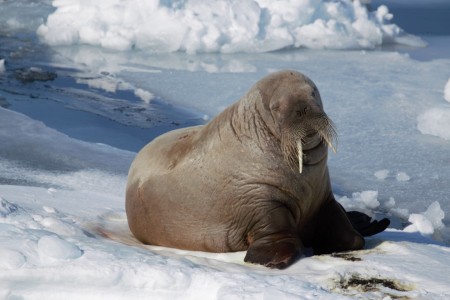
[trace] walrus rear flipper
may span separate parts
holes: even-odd
[[[292,215],[286,207],[275,204],[275,207],[268,207],[261,215],[260,219],[255,220],[255,224],[248,234],[249,247],[245,256],[244,261],[249,263],[260,264],[270,268],[284,269],[293,263],[300,255],[303,248],[303,244],[294,230],[295,224]]]
[[[346,212],[347,216],[352,224],[353,228],[365,237],[374,235],[379,233],[383,231],[388,227],[390,223],[390,219],[384,218],[380,221],[372,220],[372,218],[365,214],[357,211],[350,211]]]

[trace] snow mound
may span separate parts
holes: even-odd
[[[449,79],[445,86],[444,91],[444,97],[446,101],[450,102],[450,77]]]
[[[25,264],[26,260],[24,256],[21,252],[13,250],[7,249],[0,249],[0,270],[2,269],[6,269],[11,270],[20,268]]]
[[[142,49],[152,52],[168,52],[185,51],[189,53],[204,52],[221,52],[225,53],[244,52],[264,52],[293,47],[304,47],[318,49],[347,49],[374,48],[384,43],[398,43],[419,46],[425,45],[419,38],[405,34],[398,26],[390,23],[392,16],[386,6],[380,6],[376,11],[370,12],[358,1],[345,0],[337,1],[315,1],[305,0],[297,1],[283,0],[279,1],[257,0],[234,1],[222,0],[205,3],[197,0],[178,1],[174,0],[103,0],[99,1],[79,0],[54,0],[53,5],[57,9],[37,31],[42,40],[51,45],[63,45],[86,44],[120,51],[136,49]]]
[[[38,251],[40,256],[53,258],[54,259],[76,259],[82,256],[82,252],[79,247],[63,239],[62,239],[55,235],[47,235],[49,236],[44,236],[39,239],[38,244]]]

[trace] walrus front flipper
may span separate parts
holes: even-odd
[[[352,224],[355,230],[365,237],[374,235],[379,233],[385,230],[390,224],[390,220],[384,217],[381,221],[374,220],[366,214],[356,211],[350,211],[346,212],[347,216]]]
[[[354,229],[343,208],[338,204],[334,198],[330,202],[323,206],[316,216],[314,235],[312,242],[312,246],[315,254],[327,254],[335,252],[358,250],[363,248],[365,243],[364,238]]]
[[[385,230],[390,224],[390,220],[384,217],[381,221],[374,220],[368,215],[361,212],[355,211],[347,211],[346,214],[352,225],[355,230],[365,237],[374,235],[379,233]],[[343,210],[345,209],[340,205]]]
[[[299,237],[295,230],[296,228],[292,215],[285,206],[280,206],[269,210],[264,214],[259,215],[261,219],[257,220],[251,231],[248,234],[248,241],[250,245],[245,256],[244,261],[249,263],[260,264],[272,268],[284,269],[293,263],[299,256],[303,247]]]

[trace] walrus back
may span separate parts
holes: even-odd
[[[201,184],[187,184],[180,179],[180,173],[188,177],[191,170],[183,165],[185,160],[191,162],[196,159],[201,159],[199,155],[192,155],[192,147],[198,150],[199,145],[197,133],[204,127],[196,126],[181,129],[169,132],[157,138],[144,147],[137,155],[130,168],[126,194],[126,211],[130,230],[141,242],[148,244],[194,250],[207,250],[208,246],[204,246],[205,230],[209,230],[210,226],[205,226],[204,221],[209,215],[194,214],[195,211],[201,211],[195,206],[204,204],[195,202],[196,195],[191,189]],[[215,228],[219,231],[225,232],[224,228]],[[187,230],[191,234],[183,234]]]

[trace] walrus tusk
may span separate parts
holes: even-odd
[[[302,143],[301,139],[298,139],[297,144],[298,154],[299,168],[299,172],[301,175],[303,168],[303,158],[302,147]]]

